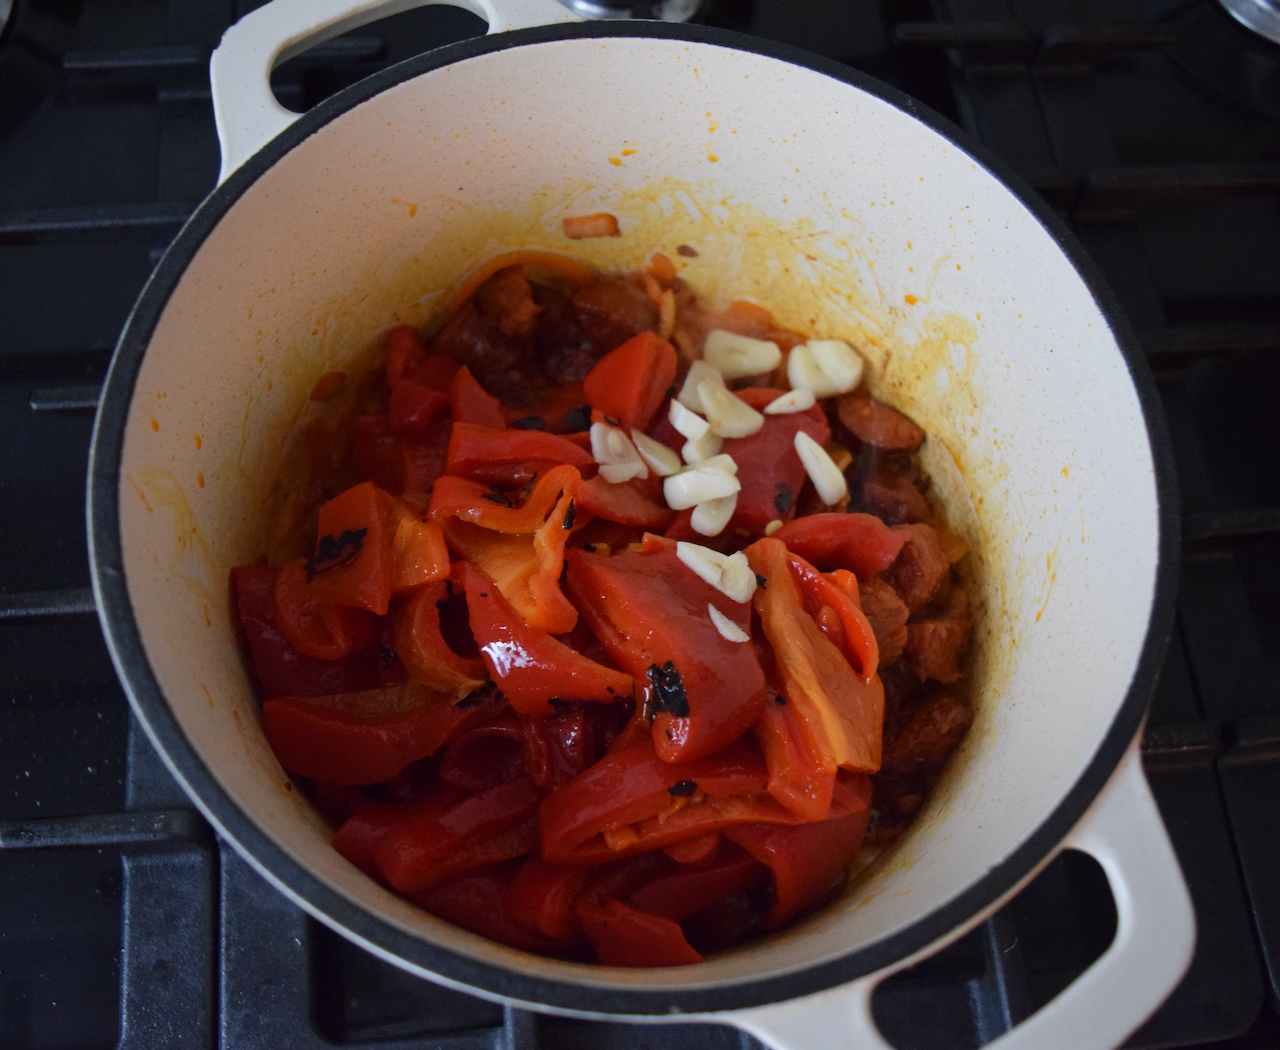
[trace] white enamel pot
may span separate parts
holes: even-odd
[[[377,955],[435,981],[537,1010],[653,1021],[703,1019],[740,1026],[773,1047],[883,1046],[868,1005],[875,983],[973,928],[1066,847],[1089,851],[1103,866],[1117,902],[1118,932],[1109,950],[1060,997],[997,1041],[1002,1046],[1101,1048],[1118,1045],[1176,985],[1193,952],[1194,919],[1180,873],[1143,777],[1135,741],[1172,619],[1177,523],[1168,453],[1149,379],[1113,304],[1071,234],[1003,165],[907,97],[841,66],[777,45],[709,29],[636,22],[580,23],[551,0],[471,0],[492,32],[387,69],[297,118],[278,107],[266,85],[274,62],[414,1],[276,0],[229,30],[212,63],[215,106],[224,152],[223,181],[185,226],[146,287],[122,336],[97,422],[90,478],[90,527],[95,591],[109,644],[138,716],[171,770],[209,820],[267,879],[314,916]],[[323,372],[369,367],[370,349],[394,323],[425,323],[464,273],[500,253],[525,248],[573,252],[604,268],[634,268],[660,248],[702,295],[753,297],[789,325],[855,342],[868,358],[873,387],[927,428],[926,461],[955,528],[968,538],[977,617],[973,730],[900,847],[821,913],[774,937],[681,969],[629,970],[555,962],[490,943],[423,913],[374,884],[329,847],[330,830],[291,785],[264,741],[229,608],[228,569],[264,554],[264,522],[289,494],[281,475],[316,412],[306,395]],[[624,236],[568,244],[560,233],[563,216],[612,211]]]

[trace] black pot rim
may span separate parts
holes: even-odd
[[[464,41],[399,63],[335,95],[308,112],[246,162],[204,201],[180,232],[144,288],[119,340],[95,424],[89,471],[88,524],[93,584],[107,644],[134,709],[153,741],[211,821],[281,887],[324,922],[392,959],[485,995],[558,1010],[602,1015],[667,1016],[747,1008],[810,994],[871,973],[914,954],[972,920],[1035,871],[1068,834],[1109,779],[1140,728],[1173,623],[1178,557],[1179,522],[1171,447],[1152,376],[1114,296],[1066,224],[1004,163],[950,122],[903,93],[846,66],[791,47],[725,30],[657,22],[613,21],[553,25]],[[604,987],[519,973],[428,942],[368,913],[302,867],[231,800],[182,732],[156,681],[133,613],[124,576],[119,517],[119,475],[126,420],[143,356],[171,293],[207,236],[239,197],[281,157],[332,120],[389,87],[429,71],[500,50],[562,40],[604,37],[675,39],[750,52],[811,70],[861,89],[919,120],[965,153],[1003,184],[1046,229],[1083,279],[1106,320],[1128,366],[1144,416],[1154,461],[1160,528],[1157,572],[1147,633],[1131,684],[1094,756],[1060,803],[1020,845],[964,892],[902,930],[838,958],[781,974],[729,983],[658,988]]]

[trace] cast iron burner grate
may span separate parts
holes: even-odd
[[[0,646],[4,655],[0,755],[0,1047],[437,1048],[725,1048],[755,1045],[729,1028],[643,1026],[562,1020],[504,1008],[406,976],[308,920],[211,834],[130,719],[92,614],[83,526],[83,484],[91,415],[116,336],[149,271],[218,171],[207,84],[208,55],[225,27],[257,3],[234,0],[15,0],[14,16],[47,32],[37,72],[0,91],[0,328]],[[1186,68],[1186,26],[1218,14],[1212,0],[718,0],[700,18],[811,49],[886,79],[963,124],[1002,156],[1068,218],[1108,278],[1149,353],[1173,435],[1183,487],[1184,557],[1178,623],[1146,730],[1145,763],[1196,903],[1200,941],[1190,975],[1129,1046],[1280,1047],[1280,449],[1272,425],[1280,384],[1280,130],[1275,113]],[[884,983],[873,1004],[882,1029],[901,1050],[977,1048],[1046,1002],[1103,951],[1114,934],[1114,908],[1097,864],[1067,852],[994,918],[934,957]],[[276,71],[278,97],[299,111],[392,61],[483,29],[470,14],[439,8],[396,16],[301,55]],[[0,78],[14,36],[0,37]]]

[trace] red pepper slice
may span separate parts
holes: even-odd
[[[426,360],[425,345],[421,334],[414,326],[402,325],[390,330],[387,341],[387,355],[385,368],[387,388],[393,390],[403,378],[413,373]]]
[[[590,869],[557,865],[535,856],[523,863],[503,895],[503,906],[508,916],[525,928],[559,940],[571,940],[581,937],[581,930],[572,905],[590,876]]]
[[[453,378],[450,390],[451,415],[454,422],[463,422],[489,428],[501,430],[506,428],[506,420],[500,401],[484,390],[467,367],[463,365]]]
[[[441,782],[471,793],[487,790],[526,772],[523,726],[514,713],[508,710],[496,719],[466,731],[451,742],[440,757],[437,775]]]
[[[400,436],[427,437],[431,432],[433,424],[449,408],[449,399],[440,392],[406,377],[391,388],[388,417],[392,432]]]
[[[824,632],[844,654],[853,668],[861,673],[864,681],[870,683],[876,673],[879,659],[878,646],[873,630],[855,600],[828,575],[820,573],[804,559],[793,555],[789,559],[789,566],[804,595],[806,608]],[[833,616],[825,618],[819,614],[828,609],[833,611]],[[856,595],[856,576],[852,581]]]
[[[419,892],[459,870],[450,866],[454,855],[469,847],[484,843],[523,824],[535,814],[542,796],[527,776],[518,776],[495,787],[468,797],[445,809],[402,824],[385,835],[374,851],[375,860],[381,873],[394,888],[405,893]],[[532,838],[530,849],[536,848],[536,826]]]
[[[671,920],[639,911],[618,900],[611,900],[600,906],[580,901],[576,907],[577,917],[593,948],[599,962],[605,965],[636,967],[661,967],[691,965],[702,961],[702,955],[689,945],[678,923]]]
[[[413,763],[432,754],[453,737],[491,716],[495,701],[459,706],[449,697],[412,686],[400,686],[321,698],[276,697],[263,703],[263,728],[269,744],[283,767],[291,773],[345,785],[367,785],[386,781]],[[382,714],[367,713],[389,695],[420,697],[417,707],[396,713]]]
[[[646,429],[675,378],[678,354],[668,341],[651,332],[641,332],[606,354],[594,367],[584,380],[584,393],[592,408],[616,419],[624,429]]]
[[[389,507],[389,498],[370,482],[362,482],[320,506],[316,554],[307,564],[316,598],[335,604],[365,609],[379,616],[386,614],[391,596],[394,563],[386,520]]]
[[[456,696],[464,696],[484,684],[485,670],[482,660],[462,656],[450,647],[442,631],[442,607],[452,594],[450,581],[446,580],[421,586],[401,605],[394,619],[394,648],[412,681],[451,692]]]
[[[859,513],[820,513],[790,521],[774,534],[774,538],[782,542],[793,552],[823,571],[838,569],[852,570],[861,580],[876,575],[893,564],[906,540],[906,535],[892,529],[874,515]]]
[[[380,660],[376,645],[353,651],[341,660],[319,659],[302,654],[290,644],[281,626],[276,600],[277,569],[267,566],[242,566],[231,569],[236,608],[259,688],[264,698],[283,696],[313,696],[357,691],[378,685]]]
[[[679,922],[732,895],[764,881],[769,876],[769,869],[749,853],[735,846],[722,842],[714,854],[701,863],[680,865],[674,870],[658,876],[630,894],[626,903],[640,911]]]
[[[453,425],[448,445],[446,473],[492,484],[515,486],[521,484],[540,471],[544,473],[551,466],[561,464],[585,466],[593,462],[588,452],[567,438],[537,430],[499,430],[458,421]]]
[[[550,791],[583,772],[595,759],[596,727],[583,710],[579,709],[547,718],[520,718],[524,729],[525,764],[536,785],[544,791]]]
[[[647,528],[664,529],[672,520],[675,514],[662,501],[660,479],[652,475],[647,481],[636,480],[616,484],[607,482],[599,475],[582,483],[577,499],[578,512],[586,516],[597,517],[625,525]]]
[[[352,422],[352,458],[355,475],[362,480],[371,481],[380,488],[389,491],[401,491],[401,441],[392,431],[388,414],[357,415]]]
[[[467,562],[458,564],[461,584],[466,590],[471,627],[490,675],[520,714],[544,718],[556,712],[552,701],[587,700],[610,702],[631,697],[635,687],[632,677],[597,663],[523,621],[504,599],[495,584]]]
[[[399,597],[417,587],[446,579],[451,572],[451,565],[442,530],[437,523],[423,521],[406,506],[394,500],[388,525],[391,536],[394,570],[392,592],[394,596]]]
[[[744,825],[727,829],[723,834],[773,870],[775,884],[775,899],[765,918],[765,928],[777,928],[804,909],[818,902],[836,885],[864,839],[870,816],[871,792],[870,779],[864,775],[843,775],[837,786],[841,814],[821,821],[790,826]]]
[[[759,720],[753,727],[753,733],[763,752],[769,774],[768,785],[769,793],[801,821],[822,820],[829,810],[836,779],[836,769],[821,751],[811,747],[786,699],[785,695],[780,689],[776,702],[767,703]]]
[[[440,810],[456,802],[461,796],[461,792],[446,785],[438,785],[427,797],[409,802],[370,802],[343,822],[331,841],[331,845],[344,857],[367,874],[376,878],[380,876],[374,859],[374,850],[383,837],[393,828],[428,813]]]
[[[764,677],[752,646],[726,640],[711,621],[707,608],[711,604],[749,633],[749,608],[727,598],[681,563],[674,549],[663,545],[651,551],[602,556],[574,548],[567,553],[567,586],[575,604],[611,657],[636,679],[645,711],[657,711],[651,731],[658,756],[668,762],[689,761],[715,753],[745,732],[758,717],[766,698]]]
[[[820,406],[816,405],[804,412],[782,415],[766,415],[764,425],[753,435],[725,440],[722,451],[743,467],[738,476],[741,485],[734,513],[726,532],[741,529],[752,535],[763,533],[769,523],[776,520],[787,522],[794,516],[797,500],[808,475],[794,446],[796,432],[803,431],[823,446],[830,437],[830,429]],[[758,409],[781,395],[781,391],[763,388],[752,388],[735,392],[739,398]]]
[[[316,600],[307,578],[305,559],[298,559],[283,567],[276,580],[275,597],[280,627],[290,644],[300,653],[322,660],[340,660],[353,651],[370,645],[378,633],[378,621],[366,612]]]
[[[398,475],[400,491],[406,495],[420,497],[414,502],[421,502],[421,495],[430,493],[435,482],[444,473],[446,461],[446,449],[451,427],[448,416],[442,415],[435,419],[422,436],[407,436],[400,441],[398,455]]]

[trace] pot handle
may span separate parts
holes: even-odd
[[[272,0],[229,27],[211,57],[210,76],[214,115],[222,156],[219,184],[300,116],[281,106],[270,89],[270,75],[275,66],[319,43],[379,19],[428,4],[445,3],[468,10],[487,21],[489,34],[530,27],[583,20],[556,0]]]
[[[1135,740],[1111,781],[1061,846],[1086,851],[1103,866],[1115,900],[1118,921],[1115,939],[1105,953],[1069,987],[1033,1015],[985,1046],[984,1050],[1106,1050],[1118,1046],[1161,1005],[1185,973],[1195,949],[1195,915],[1174,853],[1142,770],[1139,740]],[[885,970],[811,996],[769,1006],[717,1015],[716,1020],[743,1029],[774,1050],[808,1050],[813,1047],[893,1050],[874,1022],[870,1003],[873,990],[891,971]],[[902,969],[922,956],[918,956],[892,969]]]

